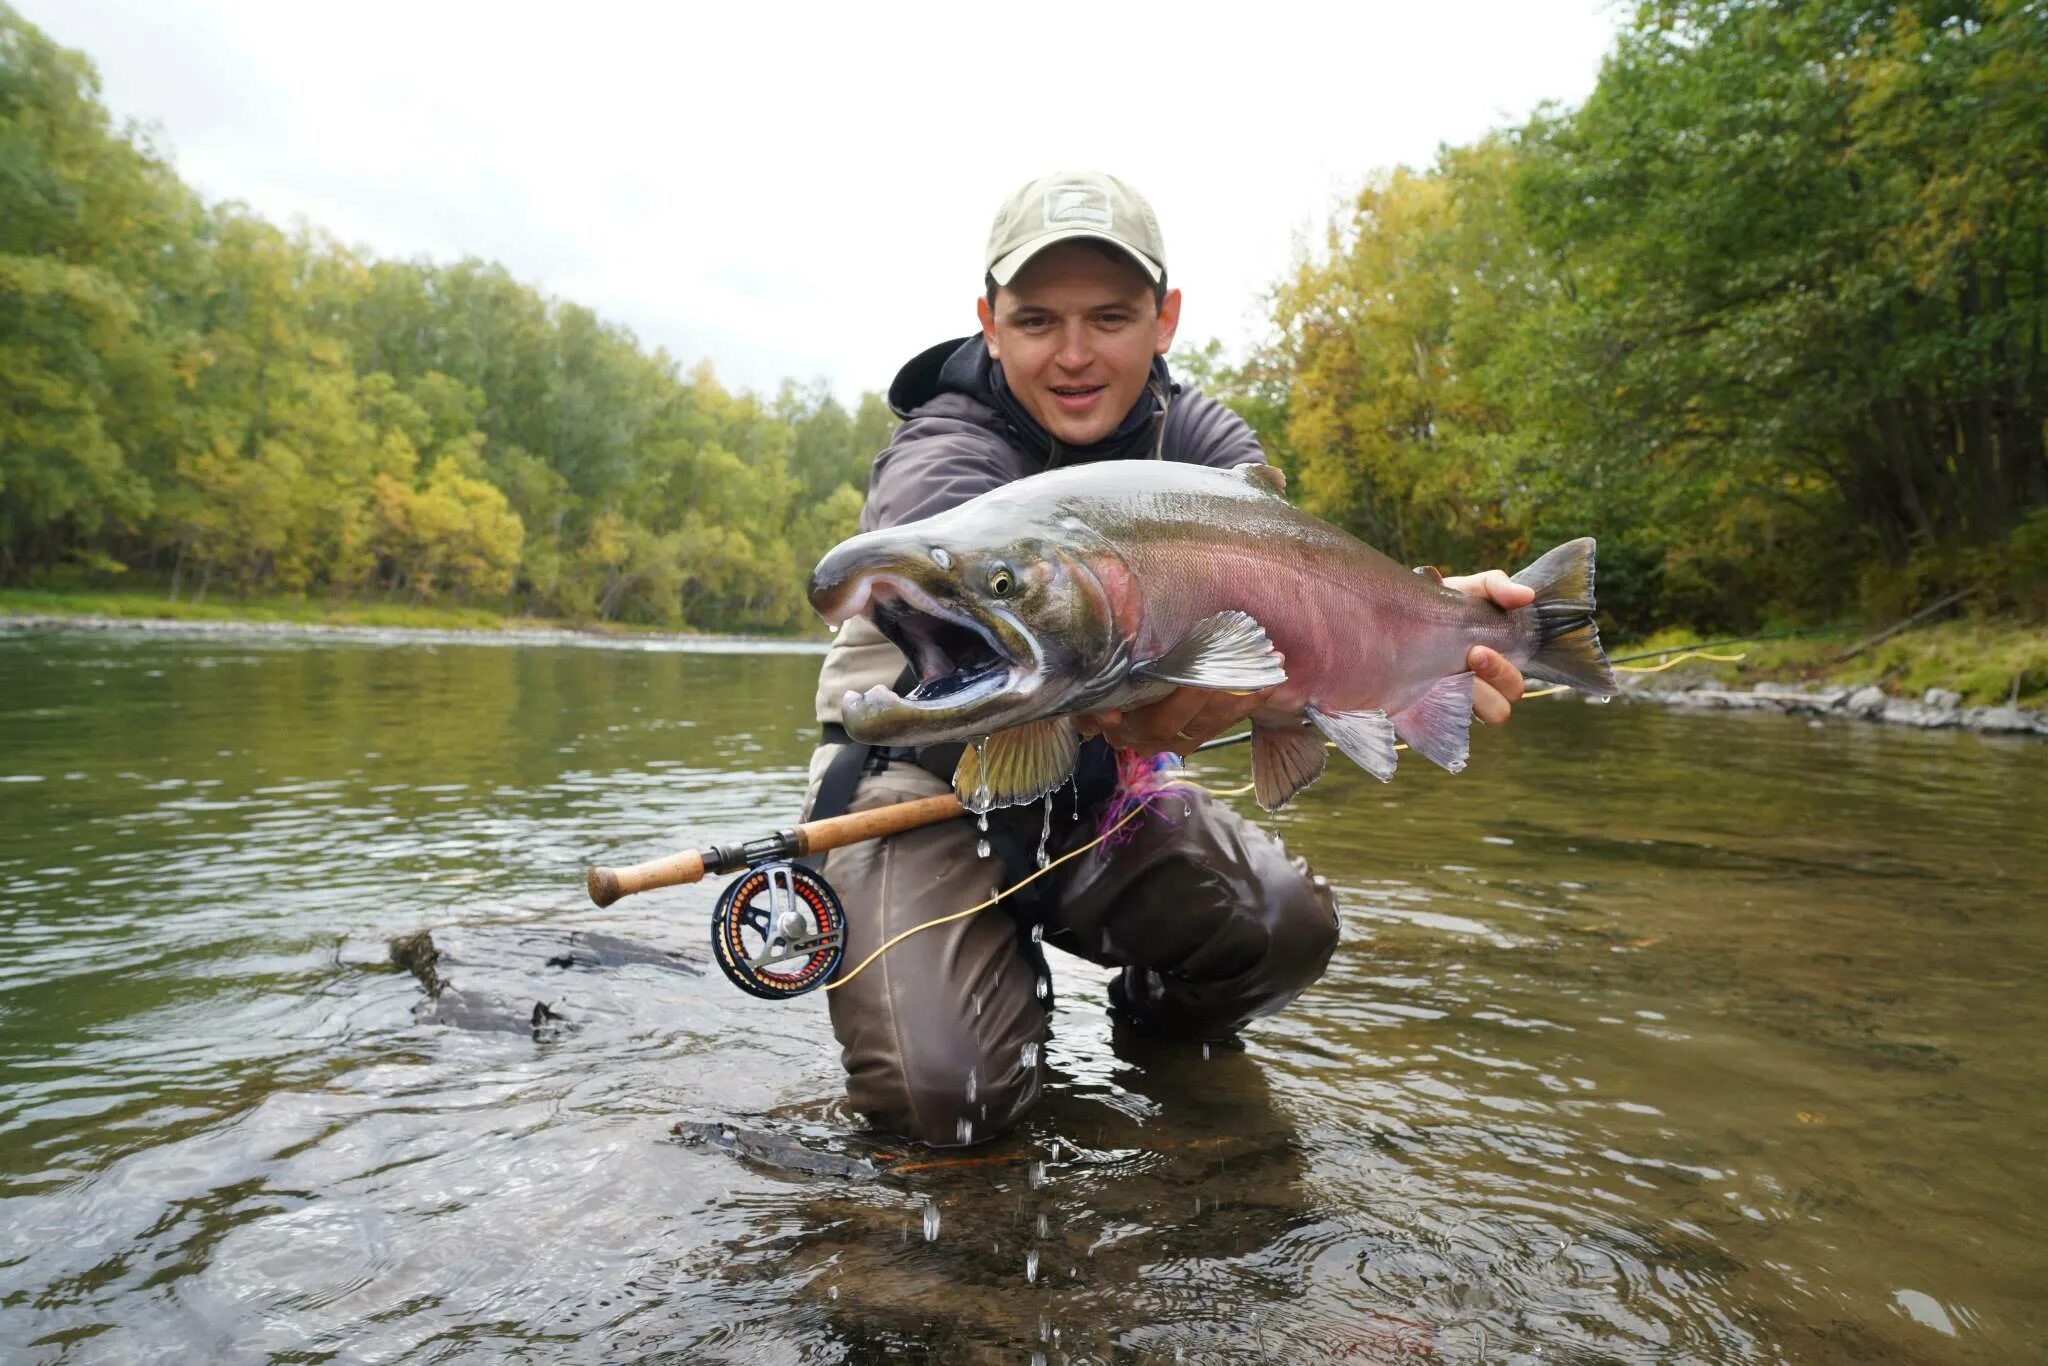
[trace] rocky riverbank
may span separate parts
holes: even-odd
[[[1862,720],[1927,729],[1962,729],[1981,733],[2048,736],[2048,710],[2010,705],[1964,707],[1960,693],[1940,688],[1927,689],[1919,700],[1891,696],[1873,683],[1854,687],[1761,681],[1745,690],[1680,678],[1667,681],[1639,681],[1622,676],[1621,697],[1693,711],[1771,711],[1787,714]]]

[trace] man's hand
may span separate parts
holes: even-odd
[[[1134,750],[1145,756],[1170,751],[1186,757],[1204,742],[1228,730],[1260,708],[1275,689],[1242,695],[1186,686],[1142,707],[1078,715],[1074,718],[1083,737],[1100,733],[1115,747]]]
[[[1498,726],[1507,722],[1513,702],[1520,699],[1525,688],[1521,672],[1495,650],[1475,645],[1468,653],[1466,664],[1476,677],[1473,688],[1473,713],[1485,724]],[[1488,570],[1476,575],[1443,578],[1444,586],[1478,597],[1486,598],[1509,611],[1527,605],[1534,600],[1534,590],[1513,580],[1501,570]]]

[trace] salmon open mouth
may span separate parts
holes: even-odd
[[[907,695],[899,697],[887,688],[869,689],[868,697],[876,701],[893,700],[915,708],[948,708],[979,701],[1004,691],[1022,670],[994,631],[970,615],[936,599],[909,580],[879,574],[868,582],[868,612],[877,629],[903,652],[919,679]]]

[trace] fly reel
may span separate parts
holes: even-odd
[[[817,988],[835,974],[845,955],[846,917],[836,893],[820,875],[801,865],[778,860],[755,864],[726,886],[712,915],[712,944],[717,965],[730,982],[748,994],[765,999],[790,999]]]

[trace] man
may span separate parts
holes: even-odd
[[[1121,842],[1073,860],[994,909],[911,936],[829,998],[853,1107],[881,1126],[937,1146],[981,1141],[1009,1127],[1036,1102],[1052,998],[1041,942],[1121,970],[1110,991],[1112,1007],[1135,1025],[1195,1040],[1221,1039],[1286,1004],[1320,976],[1336,943],[1337,920],[1328,887],[1261,830],[1196,792],[1134,822]],[[1163,361],[1177,330],[1182,296],[1167,283],[1164,244],[1149,204],[1109,175],[1064,172],[1028,183],[1001,207],[988,243],[980,334],[929,348],[898,373],[888,399],[903,423],[872,468],[862,529],[897,525],[937,513],[1010,481],[1060,465],[1103,460],[1168,459],[1228,468],[1264,460],[1250,428],[1220,403],[1175,386]],[[963,819],[832,852],[824,868],[849,913],[848,962],[857,962],[892,935],[984,900],[1031,870],[1038,847],[1056,855],[1093,839],[1096,814],[1115,788],[1111,747],[1183,754],[1247,717],[1264,698],[1184,688],[1142,708],[1080,718],[1087,736],[1075,787],[1053,802],[991,814],[988,836]],[[874,751],[847,742],[838,699],[903,674],[903,655],[862,618],[843,628],[822,668],[816,706],[826,739],[813,762],[812,818],[946,792],[959,747]],[[1499,724],[1522,689],[1520,673],[1492,650],[1473,649],[1475,714]],[[1533,596],[1496,571],[1448,584],[1517,607]]]

